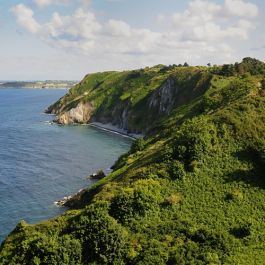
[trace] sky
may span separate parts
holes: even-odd
[[[115,0],[12,0],[6,1],[0,0],[0,80],[80,80],[88,73],[101,71],[133,69],[160,64],[177,64],[187,62],[191,65],[197,65],[233,63],[249,56],[265,61],[265,0]]]

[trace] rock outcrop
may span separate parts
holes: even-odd
[[[66,124],[78,123],[83,124],[88,123],[93,113],[94,109],[93,104],[89,102],[83,103],[84,102],[79,102],[77,106],[73,108],[68,111],[63,112],[63,113],[58,115],[55,121],[59,123],[59,124],[68,125]]]
[[[54,202],[54,204],[60,207],[63,207],[74,208],[74,205],[79,201],[82,196],[86,191],[85,189],[80,189],[78,192],[72,195],[66,196],[63,198],[59,200]]]
[[[165,82],[161,87],[154,91],[149,99],[148,104],[149,109],[153,109],[156,110],[157,114],[162,115],[169,114],[173,108],[175,103],[175,96],[178,92],[178,88],[175,83],[175,82],[172,78],[168,78]]]
[[[122,130],[130,132],[134,132],[135,128],[131,128],[129,122],[129,120],[132,114],[132,107],[129,101],[118,101],[109,111],[108,113],[100,113],[100,112],[96,114],[95,115],[92,120],[94,122],[109,123],[118,128]]]

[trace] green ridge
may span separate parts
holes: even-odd
[[[120,157],[114,166],[114,171],[85,192],[75,204],[75,209],[66,211],[63,215],[36,225],[29,225],[22,220],[1,246],[0,264],[178,264],[264,264],[265,256],[265,125],[265,63],[247,57],[240,64],[209,67],[192,67],[160,66],[136,71],[99,73],[88,76],[52,107],[58,114],[73,107],[80,100],[94,102],[97,115],[104,115],[116,104],[130,98],[134,115],[145,115],[146,120],[139,120],[140,125],[132,118],[132,128],[141,129],[144,121],[148,123],[147,136],[134,142],[129,152]],[[172,87],[179,88],[172,108],[169,113],[160,115],[147,107],[148,100],[169,78],[175,80]]]

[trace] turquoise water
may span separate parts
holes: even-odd
[[[32,224],[59,214],[64,210],[55,206],[53,202],[69,194],[76,192],[81,188],[92,184],[92,182],[86,179],[87,175],[94,173],[97,169],[109,169],[118,157],[129,149],[131,143],[129,139],[88,126],[59,126],[48,122],[54,116],[43,114],[44,109],[67,92],[63,90],[40,90],[18,89],[0,89],[0,243],[22,218]]]

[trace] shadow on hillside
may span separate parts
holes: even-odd
[[[249,148],[242,151],[236,153],[234,154],[240,161],[251,164],[252,165],[252,169],[248,170],[239,169],[226,176],[226,181],[228,182],[232,182],[236,181],[239,182],[241,181],[246,183],[254,187],[258,187],[264,189],[265,189],[265,164],[261,157],[261,154],[256,150]]]

